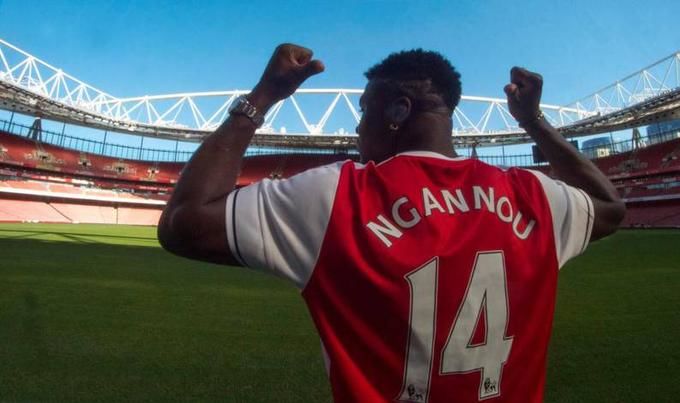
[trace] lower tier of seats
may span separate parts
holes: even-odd
[[[106,224],[149,225],[157,225],[162,212],[160,208],[106,206],[87,204],[41,201],[22,200],[0,199],[0,222],[33,222],[56,223],[83,223]]]
[[[644,203],[628,204],[625,218],[622,224],[623,227],[661,227],[680,228],[680,202],[676,200],[675,202],[657,203]]]
[[[109,224],[146,225],[154,226],[158,224],[163,209],[159,208],[153,208],[73,203],[62,201],[47,201],[0,199],[0,222],[33,222],[56,223],[86,223]],[[680,228],[680,200],[670,200],[672,201],[636,203],[628,204],[626,216],[621,227],[667,227]]]

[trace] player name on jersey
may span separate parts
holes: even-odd
[[[494,197],[495,193],[493,187],[484,188],[479,186],[473,186],[466,192],[460,189],[451,190],[443,189],[433,193],[428,187],[421,188],[422,204],[416,204],[405,196],[399,198],[392,204],[391,213],[391,221],[382,214],[378,215],[375,220],[367,222],[366,227],[388,247],[392,245],[392,239],[398,239],[403,235],[403,231],[414,227],[420,223],[423,217],[429,217],[436,213],[446,214],[465,213],[483,210],[493,213],[502,221],[511,225],[514,233],[518,238],[524,240],[529,236],[535,224],[535,220],[523,220],[523,214],[515,208],[507,196]]]

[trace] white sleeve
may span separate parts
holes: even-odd
[[[541,172],[528,170],[539,179],[549,204],[552,217],[555,242],[559,268],[563,267],[568,260],[584,252],[590,239],[594,220],[594,210],[591,198],[581,189],[568,185],[558,180],[553,180]]]
[[[231,252],[243,266],[264,270],[290,280],[300,289],[304,288],[311,274],[317,259],[330,217],[342,163],[335,163],[303,172],[286,180],[274,180],[266,179],[235,191],[228,196],[226,206],[226,230]]]

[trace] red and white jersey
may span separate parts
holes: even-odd
[[[593,220],[593,203],[584,192],[534,171],[512,168],[505,170],[469,158],[448,158],[432,152],[408,152],[378,164],[362,165],[349,161],[312,169],[286,180],[265,180],[234,192],[228,197],[226,226],[231,251],[243,265],[272,272],[287,279],[299,287],[321,338],[335,402],[342,402],[541,402],[543,397],[547,349],[552,324],[558,268],[584,250],[589,241]]]

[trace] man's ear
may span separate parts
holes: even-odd
[[[388,104],[385,113],[386,120],[388,125],[392,124],[396,124],[400,127],[407,121],[411,114],[412,110],[412,102],[407,96],[401,96],[396,98]]]

